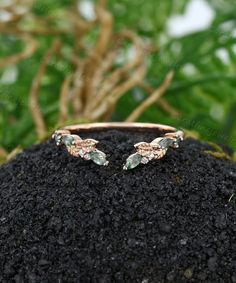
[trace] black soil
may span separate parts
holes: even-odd
[[[53,141],[32,147],[21,154],[14,160],[0,168],[0,282],[56,282],[60,283],[67,282],[137,282],[141,283],[164,282],[220,282],[224,283],[236,281],[236,165],[223,159],[217,159],[204,153],[208,146],[191,139],[184,140],[179,149],[170,149],[164,159],[138,167],[131,171],[122,171],[122,165],[127,156],[132,153],[134,143],[144,140],[149,142],[156,137],[153,133],[137,134],[113,130],[89,135],[100,140],[98,148],[108,153],[109,167],[101,167],[91,162],[78,159],[69,155],[64,148],[57,148]]]

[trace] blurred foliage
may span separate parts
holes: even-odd
[[[165,98],[181,115],[177,117],[171,116],[157,104],[153,105],[138,120],[145,122],[157,122],[167,124],[186,129],[199,133],[202,138],[229,145],[236,149],[236,45],[236,8],[234,0],[207,1],[215,11],[215,17],[211,25],[207,30],[196,32],[176,38],[167,35],[167,21],[173,15],[183,13],[189,0],[167,0],[163,1],[151,0],[147,1],[143,0],[109,0],[109,9],[113,15],[117,32],[123,28],[131,28],[147,40],[153,41],[159,50],[150,56],[148,62],[148,74],[145,80],[155,88],[160,85],[168,71],[175,70],[175,75],[172,83],[165,94]],[[33,78],[37,71],[43,56],[48,49],[52,42],[52,36],[38,36],[39,42],[39,47],[34,55],[27,59],[3,69],[0,72],[0,145],[10,151],[18,145],[27,146],[36,141],[35,129],[28,106],[28,96]],[[40,92],[40,102],[49,127],[54,127],[58,111],[58,95],[63,78],[71,72],[71,67],[64,59],[50,62],[49,68],[43,78],[43,83]],[[67,25],[67,19],[63,17],[63,10],[75,5],[75,1],[69,0],[37,0],[31,9],[39,17],[54,15],[59,19],[56,24],[62,27]],[[135,88],[121,98],[112,116],[112,120],[122,121],[148,96],[143,89]],[[1,58],[17,53],[23,48],[22,42],[13,35],[0,35],[0,54]],[[70,35],[60,35],[61,40],[70,46],[72,39]],[[92,41],[95,35],[91,34],[87,41]],[[227,60],[218,55],[223,52]]]

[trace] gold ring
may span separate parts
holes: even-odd
[[[64,145],[69,153],[74,156],[82,158],[86,160],[91,160],[96,164],[105,166],[109,164],[105,153],[97,149],[96,146],[99,142],[97,140],[88,138],[83,140],[79,135],[80,132],[101,131],[108,129],[130,130],[141,131],[156,131],[163,134],[160,138],[159,136],[149,143],[147,142],[140,142],[134,145],[136,152],[132,154],[127,158],[123,168],[125,170],[136,168],[140,164],[146,164],[150,161],[160,159],[164,157],[169,147],[175,148],[179,147],[179,142],[183,140],[184,135],[183,132],[167,125],[148,123],[137,123],[115,122],[111,122],[109,123],[97,123],[73,125],[55,131],[52,137],[58,146]]]

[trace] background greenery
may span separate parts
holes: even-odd
[[[158,48],[158,52],[151,54],[149,60],[149,71],[146,79],[152,86],[157,87],[162,81],[168,70],[175,69],[175,75],[174,80],[165,95],[166,100],[181,114],[178,118],[172,117],[156,104],[151,107],[140,117],[139,121],[158,122],[184,128],[199,133],[202,138],[229,145],[236,149],[236,61],[236,6],[234,0],[207,0],[215,11],[215,17],[210,27],[206,30],[189,34],[183,37],[173,38],[167,35],[166,30],[167,22],[171,15],[183,13],[189,1],[183,0],[147,0],[109,0],[109,8],[115,18],[115,29],[130,28],[134,30],[141,36],[152,40]],[[28,96],[33,77],[37,71],[43,55],[49,47],[53,38],[49,36],[38,36],[40,44],[36,54],[14,66],[10,66],[0,71],[0,144],[9,151],[14,149],[18,145],[25,147],[30,145],[36,141],[35,129],[28,106]],[[43,79],[43,84],[40,94],[40,102],[49,127],[55,126],[58,109],[58,95],[62,81],[65,75],[70,73],[70,66],[61,59],[55,63],[51,63],[47,72]],[[124,120],[128,115],[147,95],[143,90],[135,89],[120,99],[112,119],[120,121]],[[34,13],[39,16],[60,14],[60,12],[74,4],[74,0],[37,0],[32,8]],[[0,57],[5,57],[18,52],[23,48],[22,42],[12,35],[0,35]],[[218,56],[218,51],[223,49],[229,60],[225,61]],[[70,36],[63,35],[61,39],[69,44],[71,40]],[[61,25],[65,25],[68,19],[61,17]]]

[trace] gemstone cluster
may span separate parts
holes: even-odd
[[[140,142],[134,145],[136,151],[127,158],[123,168],[125,170],[136,168],[140,164],[146,164],[153,160],[157,160],[162,158],[166,155],[167,151],[170,147],[175,148],[179,147],[179,142],[183,140],[183,131],[174,131],[163,134],[165,135],[155,139],[149,143],[147,142]],[[64,146],[71,155],[77,157],[83,158],[85,160],[91,160],[96,164],[105,166],[109,163],[107,160],[106,154],[96,148],[98,141],[94,139],[86,138],[88,139],[82,139],[79,135],[73,134],[74,128],[70,131],[67,129],[56,130],[52,137],[55,141],[58,146]],[[97,126],[97,124],[94,125]]]
[[[80,157],[86,160],[91,160],[95,163],[99,165],[104,165],[105,167],[109,163],[106,158],[106,154],[96,148],[98,141],[97,141],[93,139],[82,139],[77,135],[73,135],[67,132],[63,131],[56,131],[53,137],[56,142],[57,145],[64,145],[69,153],[74,156],[76,157]]]
[[[183,139],[182,135],[178,135],[178,132],[174,133],[167,133],[164,137],[158,138],[149,143],[145,142],[141,142],[134,145],[136,152],[128,157],[123,167],[124,170],[127,170],[132,169],[136,167],[140,164],[146,164],[150,161],[154,159],[160,159],[165,156],[167,151],[169,147],[177,148],[179,146],[179,142]]]

